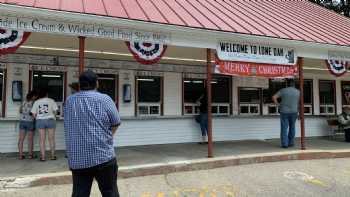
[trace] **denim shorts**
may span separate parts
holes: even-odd
[[[53,119],[37,119],[36,122],[36,128],[39,129],[54,129],[56,126],[56,121]]]
[[[26,132],[30,131],[34,131],[34,122],[32,121],[21,121],[20,120],[19,125],[20,130],[24,130]]]

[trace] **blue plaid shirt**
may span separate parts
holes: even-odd
[[[65,138],[69,167],[72,169],[82,169],[92,167],[107,162],[115,157],[115,153],[113,143],[113,139],[111,127],[120,125],[120,118],[114,102],[108,95],[102,94],[96,91],[81,91],[67,98],[64,108],[64,120]]]

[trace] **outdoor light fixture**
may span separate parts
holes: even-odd
[[[19,47],[25,49],[45,50],[55,51],[74,52],[79,53],[79,50],[77,49],[62,48],[46,47],[42,47],[26,45],[23,45]],[[126,53],[120,53],[104,51],[88,50],[83,51],[86,53],[96,54],[113,55],[119,56],[132,57],[132,54]],[[163,60],[176,60],[180,61],[199,62],[206,62],[206,60],[196,59],[185,58],[167,57],[162,57]],[[213,60],[212,62],[214,62]]]
[[[139,81],[145,81],[154,82],[154,79],[140,78],[136,79]]]
[[[58,75],[42,75],[42,77],[53,78],[59,78],[62,76]]]

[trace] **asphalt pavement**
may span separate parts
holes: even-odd
[[[122,179],[118,182],[121,197],[283,197],[350,197],[350,158],[332,159],[300,161],[291,161],[268,163],[235,166],[208,170],[184,172],[151,176]],[[49,186],[36,187],[21,189],[0,190],[0,197],[62,197],[71,195],[71,185],[51,185]],[[95,183],[91,196],[101,196]]]

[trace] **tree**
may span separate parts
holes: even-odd
[[[345,16],[350,17],[350,0],[308,0],[310,1],[326,8],[334,11]]]

